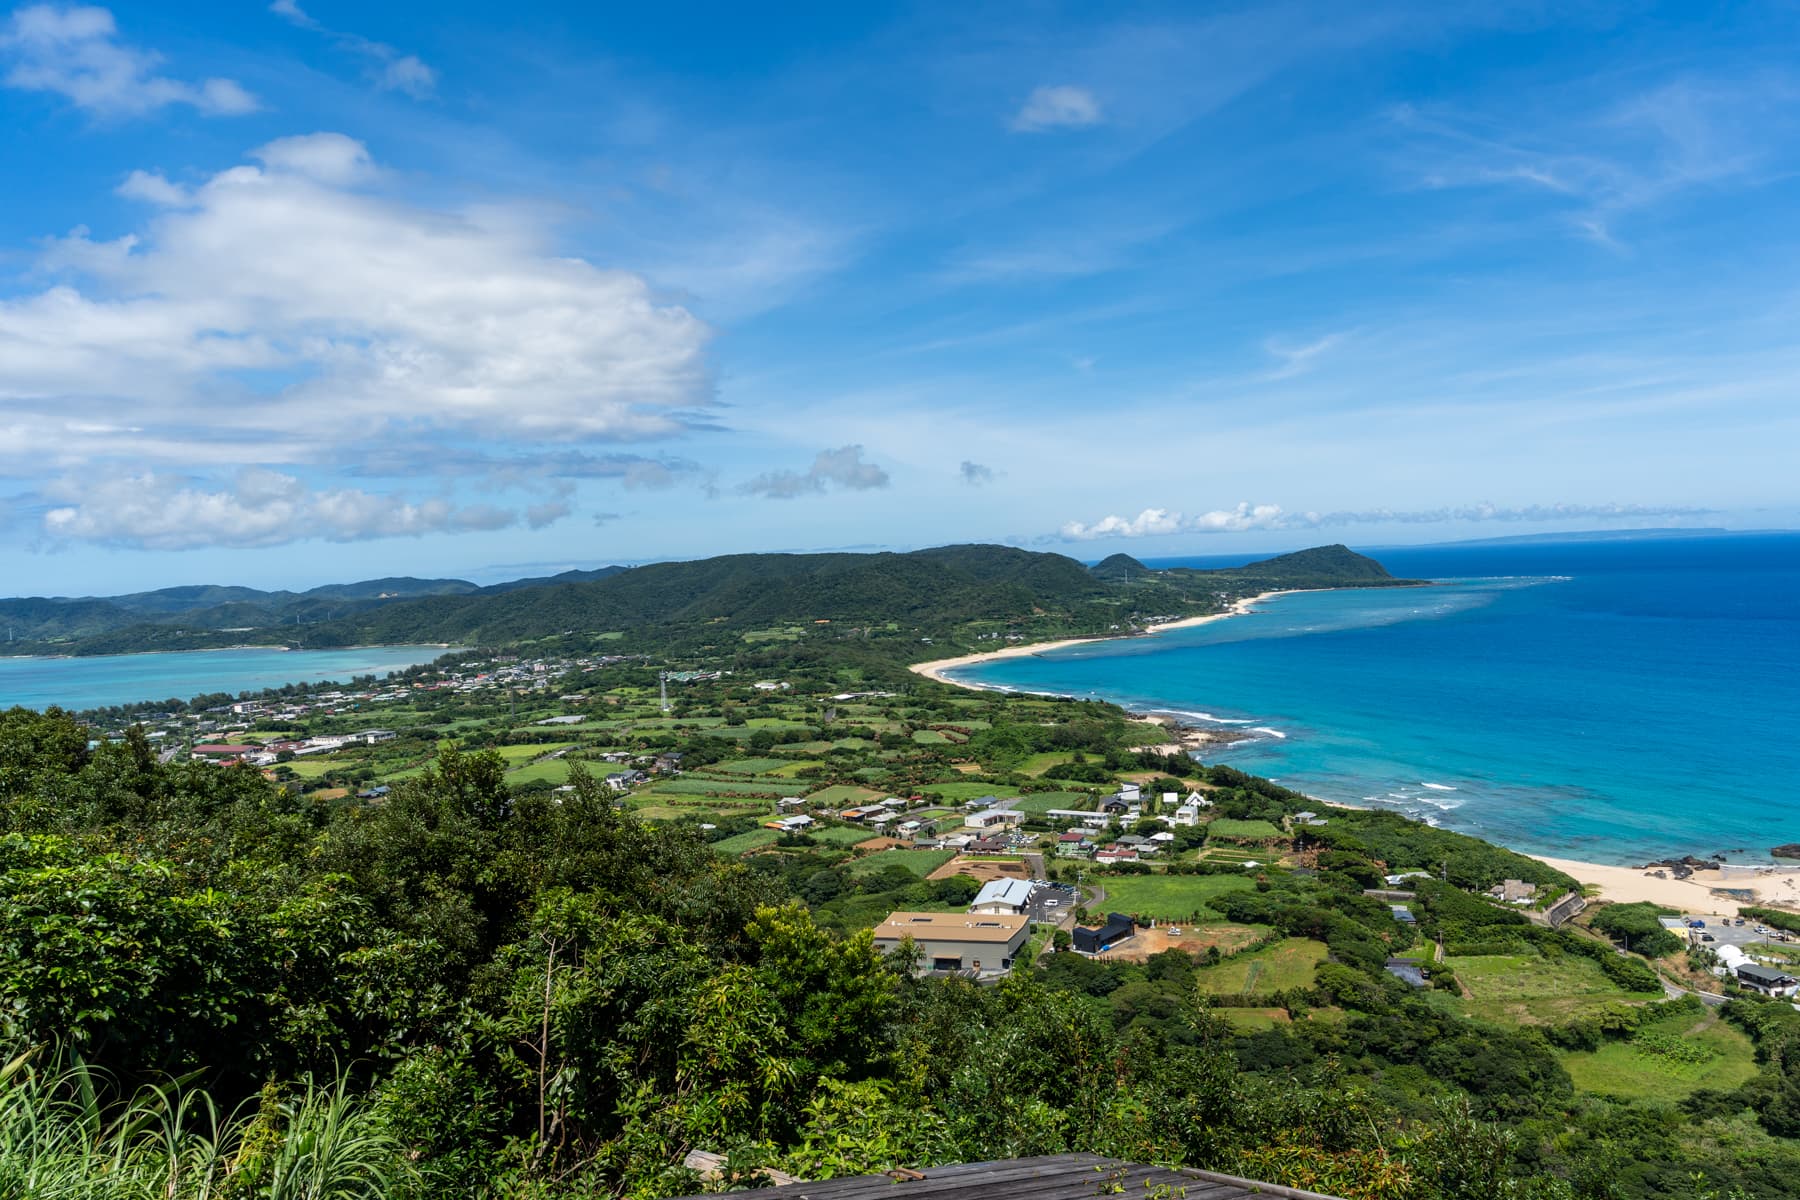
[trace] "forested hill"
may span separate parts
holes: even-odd
[[[936,641],[988,635],[1047,637],[1076,633],[1128,632],[1154,619],[1218,611],[1235,599],[1268,589],[1399,585],[1380,564],[1340,546],[1322,547],[1227,570],[1153,570],[1121,554],[1091,568],[1065,555],[994,545],[956,545],[904,553],[746,554],[561,575],[478,588],[455,580],[387,580],[296,594],[251,593],[249,589],[180,589],[211,606],[150,616],[141,596],[74,602],[3,601],[42,617],[46,605],[71,604],[91,621],[60,636],[41,631],[17,648],[88,654],[261,642],[307,647],[438,642],[465,645],[497,645],[563,636],[611,635],[661,647],[761,631],[789,640],[804,634],[849,635],[886,643],[890,654],[914,653]],[[188,598],[149,592],[167,606]],[[115,619],[125,600],[135,605],[127,620]]]

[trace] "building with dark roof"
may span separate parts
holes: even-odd
[[[1135,924],[1130,917],[1116,913],[1109,913],[1106,922],[1095,928],[1075,928],[1072,937],[1074,948],[1078,951],[1091,954],[1104,952],[1113,946],[1130,938],[1135,935]]]

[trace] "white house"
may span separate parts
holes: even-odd
[[[1020,914],[1025,912],[1037,884],[1028,880],[1007,878],[990,881],[981,888],[968,910],[972,913],[993,914]]]
[[[1200,825],[1200,809],[1192,804],[1183,804],[1165,817],[1170,825],[1179,826],[1194,827]]]
[[[964,823],[971,828],[983,829],[1018,825],[1024,817],[1020,811],[1009,809],[991,808],[983,811],[970,814]]]
[[[803,814],[795,815],[781,818],[774,823],[779,828],[785,832],[801,832],[815,823],[814,817]]]

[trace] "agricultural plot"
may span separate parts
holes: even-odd
[[[990,796],[995,796],[1001,799],[1012,799],[1016,797],[1006,795],[1004,788],[996,789],[995,785],[970,782],[943,782],[923,785],[920,790],[924,794],[935,797],[948,804],[960,804]]]
[[[1070,809],[1093,810],[1094,798],[1086,792],[1056,791],[1028,794],[1014,799],[1010,806],[1026,814],[1041,815],[1053,809]]]
[[[656,793],[670,795],[737,795],[774,798],[778,799],[791,795],[793,790],[779,783],[740,779],[711,779],[690,775],[658,782],[651,790]]]
[[[925,850],[891,849],[854,860],[847,869],[851,875],[864,875],[878,872],[890,866],[901,866],[919,878],[923,878],[955,857],[955,852],[950,850]]]
[[[734,760],[720,763],[708,768],[709,771],[728,775],[756,775],[771,774],[793,765],[791,760],[765,757]]]
[[[712,844],[714,850],[724,854],[737,855],[772,844],[782,836],[779,830],[759,828],[729,837]]]
[[[871,835],[868,829],[856,826],[838,825],[819,825],[806,830],[807,835],[819,842],[836,846],[851,846],[869,839]]]
[[[567,783],[572,764],[568,758],[561,758],[541,762],[531,763],[508,772],[506,778],[508,783],[515,786],[540,782],[547,782],[557,786]]]
[[[1561,1057],[1578,1091],[1623,1099],[1642,1099],[1674,1104],[1700,1088],[1732,1090],[1756,1075],[1755,1051],[1747,1035],[1708,1012],[1698,1017],[1686,1015],[1642,1027],[1630,1040],[1605,1044],[1593,1052],[1565,1052]]]
[[[1327,950],[1322,943],[1302,938],[1288,938],[1267,948],[1235,956],[1215,966],[1201,968],[1195,975],[1196,987],[1203,991],[1219,995],[1265,993],[1312,986],[1318,965],[1326,960]]]
[[[1570,954],[1548,957],[1532,954],[1455,957],[1446,960],[1468,994],[1455,1003],[1459,1011],[1477,1018],[1508,1024],[1535,1024],[1560,1022],[1588,1010],[1624,1001],[1662,1000],[1662,993],[1627,993],[1611,982],[1593,960]]]
[[[1243,820],[1227,818],[1218,818],[1209,823],[1206,828],[1209,841],[1215,838],[1242,841],[1259,841],[1267,839],[1278,839],[1284,836],[1281,830],[1270,822],[1262,820]]]
[[[1107,876],[1095,879],[1107,894],[1100,907],[1130,915],[1175,922],[1222,918],[1221,914],[1208,907],[1208,901],[1227,892],[1250,890],[1255,886],[1251,878],[1235,876],[1154,875]]]

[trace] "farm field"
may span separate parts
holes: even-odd
[[[870,839],[870,830],[859,826],[837,825],[814,826],[806,831],[808,835],[818,842],[836,846],[851,846]]]
[[[778,783],[741,779],[710,779],[689,775],[656,783],[652,789],[655,793],[669,795],[740,795],[775,798],[781,798],[792,794],[792,790]]]
[[[1241,820],[1229,818],[1217,818],[1206,826],[1208,837],[1252,841],[1283,837],[1282,831],[1272,823],[1262,820]]]
[[[1301,938],[1289,938],[1264,949],[1238,955],[1216,966],[1202,968],[1196,972],[1196,988],[1216,994],[1264,993],[1312,986],[1318,965],[1326,959],[1327,948],[1321,943]]]
[[[524,765],[508,772],[506,776],[507,782],[514,786],[537,782],[548,782],[559,786],[567,782],[572,764],[567,757],[558,759]]]
[[[1095,801],[1089,793],[1068,791],[1030,793],[1017,798],[1011,806],[1026,814],[1040,815],[1054,809],[1076,809],[1091,810]]]
[[[706,768],[710,771],[728,775],[755,775],[770,774],[793,765],[792,760],[776,758],[760,757],[728,761]]]
[[[1208,901],[1227,892],[1254,889],[1254,880],[1231,875],[1122,875],[1091,878],[1106,890],[1106,898],[1101,905],[1105,910],[1175,922],[1212,918],[1219,919],[1222,915],[1207,907]]]
[[[759,828],[729,837],[712,844],[713,849],[724,854],[741,854],[776,842],[782,836],[778,830]]]
[[[1550,958],[1534,955],[1516,955],[1453,957],[1446,960],[1469,995],[1453,1000],[1456,1009],[1472,1017],[1510,1024],[1539,1024],[1560,1021],[1593,1008],[1623,1001],[1650,1001],[1663,999],[1662,993],[1627,993],[1611,982],[1593,960],[1571,954]]]
[[[951,850],[918,850],[894,849],[884,851],[858,859],[849,864],[847,871],[853,875],[864,875],[878,872],[890,866],[902,866],[919,878],[923,878],[955,857],[955,852]]]
[[[1644,1026],[1633,1040],[1605,1044],[1595,1051],[1565,1052],[1561,1057],[1578,1091],[1625,1099],[1645,1099],[1675,1104],[1700,1088],[1731,1090],[1756,1075],[1755,1051],[1747,1035],[1709,1012],[1698,1017],[1686,1015]],[[1667,1045],[1661,1038],[1673,1039],[1689,1049],[1675,1056],[1658,1050]]]

